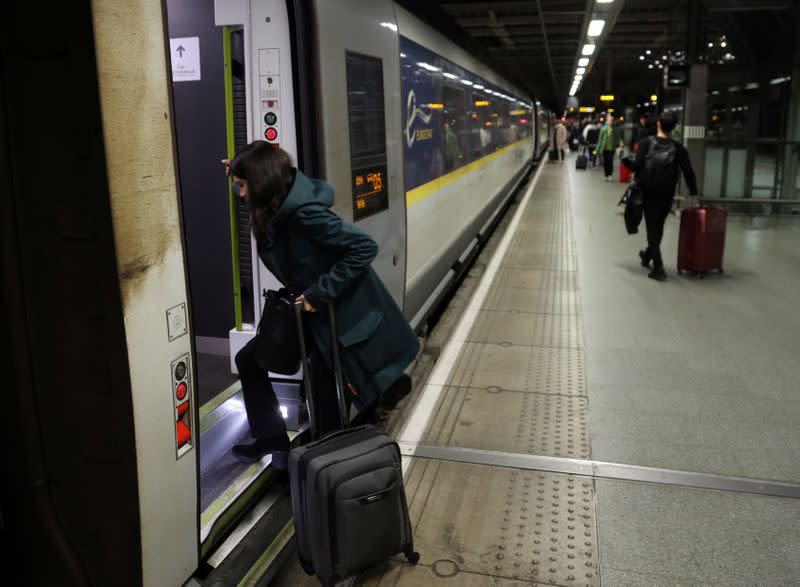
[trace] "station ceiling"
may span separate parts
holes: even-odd
[[[585,39],[585,33],[594,0],[399,0],[400,4],[557,111],[564,107],[575,72],[576,59]],[[606,24],[606,32],[590,70],[586,74],[577,96],[582,103],[594,103],[601,94],[610,93],[629,96],[650,96],[661,83],[663,71],[654,60],[668,54],[687,50],[689,0],[615,0],[621,8],[616,19]],[[741,50],[740,64],[748,48],[771,45],[763,42],[764,29],[780,32],[777,38],[792,38],[791,19],[792,0],[702,0],[702,40],[717,40],[725,33]],[[715,59],[719,56],[709,50],[707,59]],[[649,50],[646,61],[639,57]],[[713,51],[721,52],[718,45]]]

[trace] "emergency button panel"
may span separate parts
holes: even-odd
[[[175,434],[176,442],[176,458],[180,458],[192,449],[195,442],[192,403],[193,394],[192,389],[190,358],[188,353],[171,362],[171,387],[172,405],[174,409]]]
[[[280,126],[281,120],[280,106],[281,101],[280,90],[280,58],[279,49],[259,49],[259,72],[261,136],[268,142],[278,144],[281,132]]]

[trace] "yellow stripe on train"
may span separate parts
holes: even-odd
[[[505,152],[519,146],[523,143],[532,142],[532,137],[525,137],[490,154],[448,173],[406,192],[406,198],[407,208],[419,202],[450,184],[480,168]]]

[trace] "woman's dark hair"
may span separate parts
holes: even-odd
[[[669,134],[676,127],[677,123],[677,118],[673,111],[664,111],[658,118],[661,128],[664,133]]]
[[[290,156],[280,148],[264,141],[256,141],[246,146],[235,156],[230,165],[232,174],[248,182],[248,202],[250,209],[251,225],[257,240],[263,240],[266,236],[269,224],[288,195],[294,178]]]

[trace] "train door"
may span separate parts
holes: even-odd
[[[335,212],[371,234],[379,243],[379,253],[373,265],[399,305],[403,308],[404,298],[406,258],[406,208],[402,169],[399,52],[399,43],[393,3],[388,0],[365,2],[350,0],[335,2],[315,1],[316,22],[326,24],[318,27],[317,52],[319,87],[324,89],[325,98],[319,105],[321,124],[321,161],[324,178],[333,185],[336,195]]]

